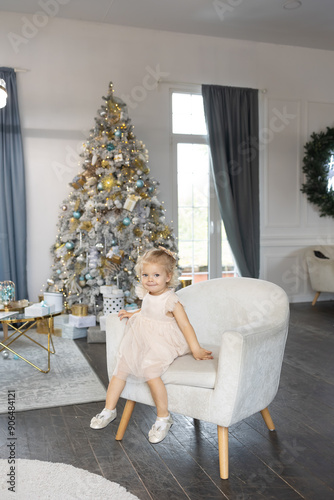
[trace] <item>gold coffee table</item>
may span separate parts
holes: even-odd
[[[3,325],[4,338],[2,342],[0,340],[0,353],[6,349],[35,368],[42,373],[48,373],[50,370],[50,354],[54,354],[55,350],[52,337],[53,321],[54,317],[63,313],[61,312],[57,312],[42,316],[26,317],[24,313],[17,311],[5,317],[0,317],[0,321]],[[48,354],[48,369],[44,370],[33,363],[21,355],[13,349],[10,346],[22,336],[28,339],[35,344],[46,351]],[[26,334],[29,330],[37,325],[37,321],[42,319],[47,320],[48,328],[48,341],[47,348]],[[8,327],[10,327],[12,331],[8,336]]]

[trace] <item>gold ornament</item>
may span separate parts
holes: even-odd
[[[161,236],[165,239],[166,239],[170,236],[171,232],[170,227],[169,229],[168,225],[165,225],[163,231],[161,231]]]
[[[102,167],[104,168],[108,168],[109,164],[109,161],[107,160],[102,160]]]
[[[141,237],[143,233],[144,232],[137,227],[136,226],[133,230],[134,235],[137,237]]]
[[[92,227],[92,222],[90,221],[82,221],[80,225],[80,229],[84,230],[88,232],[92,229],[93,225]]]
[[[104,177],[101,182],[102,182],[103,188],[105,190],[110,191],[114,183],[114,178],[111,176],[106,176],[108,177]]]
[[[70,230],[72,231],[76,230],[79,224],[79,220],[74,218],[73,216],[70,220]]]
[[[145,165],[145,163],[139,158],[135,158],[133,162],[135,168],[138,169],[138,168],[144,171]]]

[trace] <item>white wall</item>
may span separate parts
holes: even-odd
[[[27,26],[26,15],[0,13],[0,65],[30,69],[27,73],[17,73],[22,129],[24,140],[27,186],[28,242],[28,276],[30,299],[34,300],[48,277],[51,260],[49,250],[54,241],[60,208],[69,191],[68,184],[80,169],[79,157],[75,153],[87,137],[110,80],[114,81],[115,94],[128,101],[130,114],[137,138],[145,143],[149,151],[151,174],[161,182],[160,199],[165,202],[167,217],[171,216],[173,187],[170,180],[169,110],[169,85],[164,83],[155,88],[151,70],[161,69],[163,79],[180,82],[206,83],[267,89],[267,94],[260,94],[261,118],[261,277],[283,285],[292,301],[310,300],[313,296],[303,264],[303,248],[316,243],[334,243],[333,220],[320,218],[301,192],[303,146],[310,134],[334,125],[334,52],[154,31],[50,18],[43,21],[44,27]],[[30,17],[30,21],[36,24],[36,18]],[[22,38],[14,40],[14,34]]]

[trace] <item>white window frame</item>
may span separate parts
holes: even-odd
[[[174,231],[178,239],[178,194],[177,171],[177,145],[180,143],[208,144],[208,139],[207,135],[186,134],[174,134],[172,125],[172,94],[175,93],[201,94],[201,86],[181,86],[174,86],[169,88],[170,116],[170,122],[169,126],[170,134],[170,155],[171,161],[170,170],[172,173],[172,201],[173,207],[172,212],[174,224]],[[221,224],[221,219],[212,176],[212,170],[210,167],[210,182],[209,207],[208,236],[208,279],[221,278],[222,274]]]

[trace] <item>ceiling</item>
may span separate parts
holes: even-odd
[[[294,5],[301,2],[301,7],[294,9],[284,9],[283,6],[288,0],[38,0],[0,0],[0,11],[7,11],[33,15],[42,10],[41,6],[51,6],[53,10],[47,14],[51,17],[56,17],[166,31],[254,41],[330,50],[334,50],[334,0],[289,0]]]

